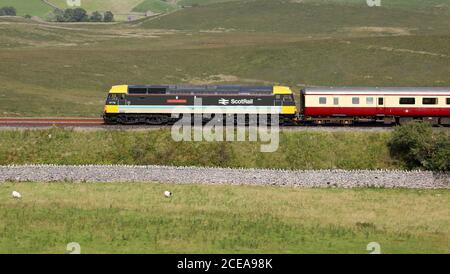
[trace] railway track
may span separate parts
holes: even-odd
[[[22,128],[25,129],[57,127],[66,128],[81,128],[104,129],[114,129],[137,130],[147,130],[170,129],[171,125],[109,125],[105,124],[102,118],[14,118],[7,117],[3,118],[0,118],[0,129]],[[337,126],[331,125],[309,126],[279,126],[284,131],[379,131],[392,130],[394,126],[389,126],[370,124],[355,124],[357,125]],[[450,130],[450,126],[445,128]]]
[[[0,118],[0,127],[50,127],[54,126],[65,127],[96,127],[105,125],[103,119],[99,118]]]

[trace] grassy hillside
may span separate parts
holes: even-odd
[[[50,12],[54,10],[49,6],[44,3],[40,0],[0,0],[0,7],[9,6],[15,7],[17,11],[17,14],[21,16],[28,14],[34,16],[38,16],[43,17]]]
[[[359,5],[336,3],[325,4],[321,2],[297,3],[293,1],[279,0],[259,0],[255,1],[243,1],[222,3],[186,9],[154,20],[150,20],[142,25],[151,28],[163,28],[189,30],[201,30],[224,29],[244,31],[262,32],[316,33],[320,32],[325,33],[335,32],[347,28],[355,28],[364,26],[387,27],[420,30],[428,32],[433,31],[447,31],[446,26],[450,24],[449,13],[436,11],[432,9],[404,9],[388,7],[370,8],[366,5]]]
[[[449,253],[450,207],[444,206],[450,202],[450,192],[446,190],[388,190],[362,189],[354,190],[332,189],[306,189],[236,186],[179,185],[140,183],[105,184],[74,184],[61,182],[48,184],[28,183],[0,184],[0,253],[67,253],[66,247],[69,242],[80,243],[82,253],[362,253],[367,254],[367,244],[374,241],[380,244],[382,253]],[[23,193],[23,199],[19,201],[9,198],[13,189]],[[175,195],[169,200],[162,195],[165,190],[171,190]]]
[[[188,5],[201,4],[201,5],[221,2],[231,1],[229,0],[181,0],[183,1],[171,0],[167,1],[163,0],[96,0],[82,0],[82,4],[81,7],[89,11],[93,11],[97,10],[102,11],[110,10],[118,14],[124,14],[132,12],[144,12],[151,11],[157,13],[162,13],[172,11],[180,8],[184,5]],[[65,8],[69,7],[66,0],[48,0],[61,8]]]
[[[369,8],[363,5],[310,3],[302,4],[276,0],[272,1],[261,0],[246,2],[241,1],[215,4],[186,9],[155,19],[116,25],[73,25],[43,24],[22,20],[0,19],[0,67],[2,85],[0,89],[0,116],[97,116],[101,113],[106,91],[114,84],[180,83],[203,84],[229,83],[252,84],[286,84],[297,90],[303,85],[366,85],[389,86],[450,86],[450,69],[448,62],[450,55],[450,17],[444,11],[427,8],[422,9],[396,8]]]
[[[225,2],[240,1],[249,1],[247,0],[178,0],[176,1],[179,6],[184,6],[203,5],[207,5],[212,4]]]
[[[72,30],[60,27],[23,23],[0,25],[0,65],[2,85],[0,89],[0,116],[97,116],[101,113],[106,93],[111,85],[125,83],[182,83],[203,84],[222,83],[267,84],[279,83],[289,85],[297,89],[304,85],[450,86],[448,59],[450,55],[450,35],[427,36],[423,35],[406,35],[398,36],[373,29],[348,30],[326,37],[319,35],[309,37],[278,34],[267,35],[263,33],[185,33],[151,31],[132,27],[87,27],[77,26]]]
[[[445,9],[450,8],[450,0],[429,0],[425,1],[421,0],[381,0],[381,7],[394,8],[430,8]],[[365,0],[307,0],[303,0],[302,3],[321,3],[326,4],[335,3],[361,5],[367,5]]]
[[[133,8],[133,11],[138,12],[144,12],[151,11],[156,13],[160,13],[169,12],[174,10],[178,8],[178,4],[177,6],[176,3],[170,3],[169,1],[155,0],[145,0]]]
[[[121,1],[113,0],[81,0],[81,7],[89,11],[111,11],[114,13],[127,13],[131,11],[135,6],[142,2],[142,0],[119,0]],[[51,0],[49,1],[55,4],[61,8],[68,8],[67,1],[65,0]]]

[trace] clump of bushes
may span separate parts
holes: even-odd
[[[58,22],[114,22],[114,14],[110,11],[103,13],[96,11],[89,15],[85,9],[81,8],[70,9],[60,10],[58,9],[53,12],[55,20]]]
[[[411,122],[396,128],[393,133],[391,138],[388,142],[391,156],[404,162],[407,168],[412,169],[418,168],[435,171],[450,171],[450,135],[447,131],[433,130],[431,125],[425,123]]]
[[[16,16],[16,12],[17,13],[15,8],[13,7],[4,7],[0,8],[0,16]]]

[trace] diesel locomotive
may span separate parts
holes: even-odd
[[[234,85],[212,86],[175,86],[165,85],[132,86],[123,85],[112,87],[107,98],[103,116],[106,124],[145,124],[158,125],[170,123],[180,118],[180,115],[189,114],[205,114],[206,118],[217,114],[228,115],[240,114],[245,115],[251,114],[278,115],[281,123],[293,121],[298,113],[293,93],[289,87],[281,86],[238,86]]]

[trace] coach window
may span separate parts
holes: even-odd
[[[422,100],[422,104],[427,105],[432,105],[437,104],[437,100],[438,102],[437,98],[423,98]]]
[[[366,100],[366,104],[371,105],[374,103],[374,98],[372,97],[367,97]]]
[[[384,103],[384,98],[378,98],[378,105],[383,105]]]
[[[327,98],[325,97],[319,97],[319,104],[326,104],[327,100]]]
[[[404,105],[414,105],[415,103],[415,98],[408,97],[410,98],[400,98],[399,103],[399,104]]]
[[[449,105],[450,105],[450,98],[446,98],[446,104]]]
[[[334,97],[333,100],[333,104],[335,105],[339,105],[339,98],[338,97]]]
[[[352,97],[352,104],[356,105],[360,103],[360,101],[359,97]]]

